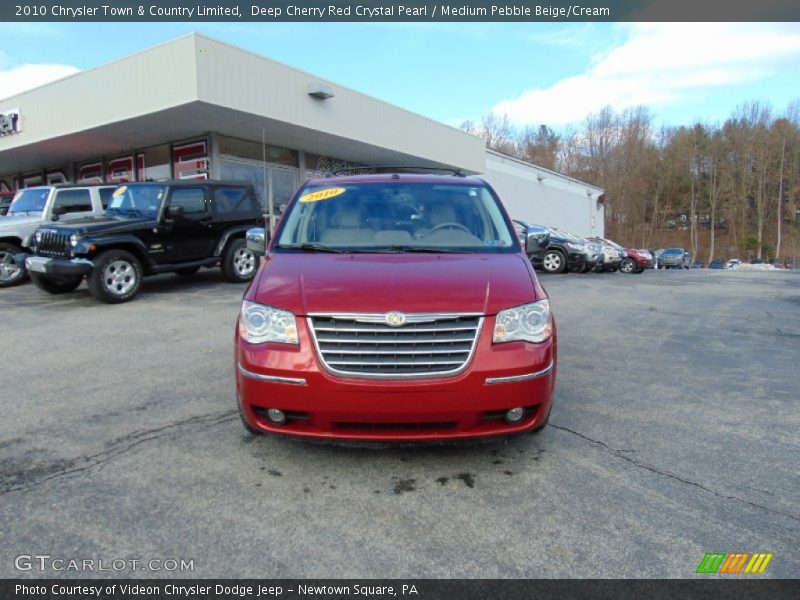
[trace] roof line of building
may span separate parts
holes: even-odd
[[[504,159],[514,162],[526,167],[532,167],[554,176],[564,179],[582,186],[591,188],[602,193],[606,191],[602,188],[597,186],[564,174],[546,168],[489,147],[486,147],[487,154],[492,154]]]

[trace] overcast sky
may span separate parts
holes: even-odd
[[[767,101],[780,111],[800,95],[800,24],[577,24],[555,23],[497,24],[394,23],[346,24],[4,24],[0,42],[0,98],[82,69],[93,67],[195,30],[210,35],[456,127],[465,119],[478,119],[489,110],[506,115],[517,125],[548,124],[557,128],[581,121],[587,114],[609,104],[619,109],[640,104],[649,105],[659,124],[687,124],[699,119],[710,123],[724,120],[738,104],[751,100]]]

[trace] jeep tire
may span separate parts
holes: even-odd
[[[28,274],[24,264],[18,264],[15,259],[15,255],[22,252],[21,248],[14,243],[0,243],[0,288],[5,287],[9,287],[20,284],[26,280]]]
[[[258,265],[258,259],[253,251],[247,247],[245,239],[241,238],[236,238],[228,244],[224,253],[221,265],[221,269],[224,276],[228,281],[235,283],[241,283],[250,281],[256,273]]]
[[[30,273],[31,279],[37,288],[51,294],[62,294],[74,291],[82,283],[83,277],[77,277],[53,279],[39,273]]]
[[[143,271],[139,261],[132,253],[119,249],[114,249],[101,253],[94,262],[94,268],[87,278],[89,290],[93,297],[102,302],[112,304],[125,302],[131,300],[137,293],[140,287],[143,275]]]

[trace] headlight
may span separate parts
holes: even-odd
[[[576,250],[583,250],[584,248],[582,244],[568,242],[568,243],[565,244],[570,248]]]
[[[73,248],[76,247],[79,241],[79,236],[76,234],[72,234],[69,239],[70,244]]]
[[[239,334],[241,338],[250,343],[259,344],[269,342],[274,342],[292,344],[298,344],[298,335],[295,318],[292,313],[245,300],[242,304],[239,322]]]
[[[42,236],[42,232],[38,230],[37,230],[34,235],[34,240],[37,245],[41,242]]]
[[[546,341],[552,334],[553,329],[549,301],[545,299],[540,301],[501,311],[497,314],[493,337],[493,343],[501,343],[515,341],[526,341],[537,343]]]

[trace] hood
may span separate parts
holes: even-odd
[[[24,213],[22,214],[8,215],[0,216],[0,228],[15,227],[22,225],[37,224],[42,222],[42,212],[32,212],[28,214]]]
[[[151,217],[125,217],[125,218],[102,215],[95,217],[90,217],[64,222],[59,221],[50,223],[42,228],[57,230],[64,233],[77,233],[81,235],[91,235],[108,234],[120,232],[127,232],[140,227],[150,228],[155,226],[157,221]]]
[[[310,313],[386,313],[394,310],[409,313],[445,313],[464,312],[488,314],[546,297],[526,259],[519,254],[361,254],[281,253],[272,255],[247,294],[246,299],[288,310],[302,317]]]

